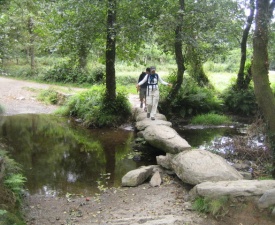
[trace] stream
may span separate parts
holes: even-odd
[[[21,114],[13,116],[4,116],[0,117],[0,143],[4,144],[5,148],[13,159],[17,162],[22,165],[23,173],[27,180],[26,186],[28,194],[37,194],[55,196],[65,195],[69,193],[88,195],[96,192],[105,187],[119,187],[121,183],[121,178],[129,171],[137,168],[143,165],[148,165],[153,163],[147,160],[133,160],[136,153],[132,146],[134,140],[136,135],[133,128],[128,126],[128,129],[89,129],[83,128],[68,119],[51,115]],[[228,137],[241,134],[240,130],[233,127],[220,127],[216,128],[199,129],[195,128],[182,129],[178,128],[177,131],[192,147],[200,147],[212,141],[218,137]]]

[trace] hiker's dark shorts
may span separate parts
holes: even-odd
[[[146,99],[146,92],[147,88],[140,88],[140,90],[139,95],[140,99]]]

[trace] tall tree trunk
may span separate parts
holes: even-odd
[[[247,41],[249,33],[254,16],[255,8],[255,0],[250,0],[250,13],[247,19],[247,21],[245,29],[244,28],[241,42],[241,58],[240,65],[237,77],[236,86],[238,90],[247,90],[252,77],[249,69],[246,74],[245,76],[245,68],[247,48]]]
[[[32,17],[29,17],[28,22],[28,30],[30,37],[29,54],[31,61],[30,66],[31,64],[31,69],[32,73],[33,73],[35,66],[35,62],[34,45],[34,31],[33,33],[34,27],[34,22]]]
[[[273,168],[272,175],[275,179],[275,118],[274,114],[275,110],[275,99],[271,89],[268,74],[269,67],[268,56],[268,49],[267,51],[268,43],[268,27],[270,18],[268,17],[270,11],[269,0],[256,0],[256,11],[257,11],[255,20],[256,22],[254,35],[253,42],[253,54],[252,73],[254,84],[254,89],[257,101],[263,113],[264,118],[267,124],[268,134],[269,140],[273,154]]]
[[[202,62],[198,53],[197,52],[195,47],[191,45],[189,46],[188,47],[188,54],[190,59],[189,59],[191,67],[190,74],[195,80],[200,87],[201,85],[201,87],[209,85],[209,80],[204,71],[203,68]]]
[[[115,100],[116,96],[116,89],[115,70],[115,66],[116,46],[116,31],[115,27],[116,17],[116,0],[108,0],[107,25],[107,29],[106,50],[106,100],[111,102],[111,101]]]
[[[173,87],[166,98],[161,105],[163,106],[161,110],[165,113],[167,113],[170,111],[171,107],[170,103],[175,97],[178,93],[181,87],[183,80],[183,75],[185,71],[184,61],[184,57],[182,51],[182,35],[183,19],[183,15],[185,3],[185,0],[179,0],[179,9],[180,7],[178,18],[179,23],[178,24],[175,30],[175,38],[174,45],[175,55],[177,66],[177,79],[175,84],[173,84]]]
[[[87,64],[88,49],[87,48],[85,45],[86,44],[81,44],[81,45],[78,52],[78,60],[79,68],[84,69],[85,69],[85,68]]]

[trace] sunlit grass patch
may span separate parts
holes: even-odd
[[[204,114],[198,115],[192,118],[191,120],[191,124],[198,125],[221,125],[228,124],[232,122],[230,118],[224,115],[221,115],[213,113],[207,113],[209,114]]]

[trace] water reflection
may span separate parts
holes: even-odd
[[[121,181],[121,177],[130,170],[134,169],[142,165],[142,161],[138,163],[126,157],[132,150],[130,144],[133,138],[133,132],[128,130],[91,130],[83,129],[71,123],[64,118],[48,115],[21,115],[0,117],[0,134],[1,142],[7,145],[9,151],[14,159],[23,166],[24,173],[28,180],[27,187],[31,194],[37,193],[47,195],[53,195],[71,193],[86,194],[98,191],[98,182],[104,174],[109,174],[108,179],[108,186],[119,186]]]
[[[243,129],[239,127],[235,127],[221,126],[219,127],[190,127],[178,128],[176,129],[180,136],[184,138],[192,147],[198,148],[218,138],[227,137],[232,137],[236,135],[242,135],[243,131]]]

